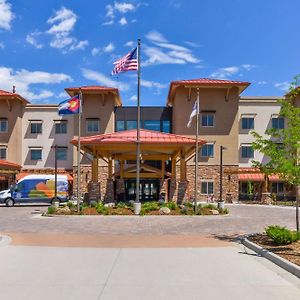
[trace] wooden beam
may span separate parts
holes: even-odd
[[[124,177],[124,162],[122,159],[120,162],[120,178],[123,179]]]
[[[185,154],[184,150],[181,151],[180,160],[180,181],[182,182],[186,181],[186,167]]]
[[[147,173],[141,172],[140,175],[141,178],[161,178],[161,174],[153,173]],[[124,178],[136,178],[136,173],[124,172]]]
[[[113,164],[112,163],[113,161],[111,157],[110,157],[108,161],[108,179],[112,179],[112,175],[113,171],[112,168]]]
[[[145,160],[168,160],[170,156],[171,155],[165,154],[143,154],[142,152],[142,159]],[[117,160],[134,160],[136,159],[136,155],[134,154],[113,154],[112,157]]]
[[[92,162],[92,181],[94,182],[98,182],[98,158],[94,158]]]
[[[165,173],[165,162],[163,159],[161,162],[162,165],[161,170],[161,178],[164,179]]]
[[[172,173],[171,177],[174,179],[176,179],[176,158],[172,158],[171,163],[172,164],[171,167],[171,173]]]

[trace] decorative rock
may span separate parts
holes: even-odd
[[[212,215],[219,215],[219,211],[217,210],[211,210]]]
[[[56,213],[59,214],[70,214],[71,212],[70,208],[67,206],[63,207],[60,207],[56,209]]]
[[[115,207],[116,206],[115,203],[108,203],[104,204],[104,207]]]
[[[159,213],[162,214],[170,214],[171,210],[167,207],[162,207],[159,209]]]

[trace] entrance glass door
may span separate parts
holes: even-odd
[[[155,179],[141,179],[140,182],[140,198],[139,196],[140,201],[154,201],[158,200],[159,190],[159,180]],[[127,201],[136,199],[136,183],[135,179],[127,179],[129,180],[125,180],[125,187],[126,199]]]

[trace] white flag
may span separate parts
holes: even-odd
[[[188,128],[192,127],[191,126],[191,122],[192,124],[193,117],[197,115],[197,107],[198,101],[196,100],[193,107],[189,120],[188,124],[187,125]]]

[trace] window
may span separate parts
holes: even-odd
[[[204,127],[213,127],[214,125],[214,113],[203,113],[201,117],[201,126]]]
[[[171,125],[169,120],[163,120],[162,123],[162,132],[169,133],[171,132]]]
[[[124,131],[125,129],[125,121],[121,121],[123,120],[119,121],[116,121],[116,131]]]
[[[66,134],[67,132],[67,122],[56,122],[55,125],[55,133],[58,134]]]
[[[254,129],[254,118],[252,117],[242,117],[242,129],[246,129],[246,130],[250,129]]]
[[[284,186],[283,182],[273,182],[271,188],[271,192],[274,193],[278,194],[279,193],[284,193]]]
[[[30,150],[31,160],[41,160],[42,158],[42,149],[32,149]]]
[[[201,194],[210,195],[214,193],[214,183],[211,181],[204,181],[202,182],[201,183]]]
[[[132,120],[130,121],[126,121],[126,129],[129,130],[137,129],[137,121]]]
[[[99,119],[86,119],[86,125],[87,125],[86,129],[88,133],[96,133],[100,131],[99,124]]]
[[[8,130],[8,120],[6,119],[0,119],[0,132],[7,132]]]
[[[5,147],[0,147],[0,159],[5,160],[7,159],[7,148]]]
[[[204,144],[201,149],[201,157],[214,157],[214,144]]]
[[[272,120],[272,128],[275,129],[284,129],[284,118],[282,117],[273,117]]]
[[[60,147],[56,148],[57,161],[58,160],[67,160],[67,148],[65,147]]]
[[[252,147],[253,146],[242,146],[241,149],[242,158],[254,158],[254,151]]]
[[[36,122],[32,121],[30,122],[31,134],[41,134],[42,132],[42,122],[40,121]]]
[[[160,131],[160,120],[145,120],[144,123],[144,128],[150,130],[156,131]]]

